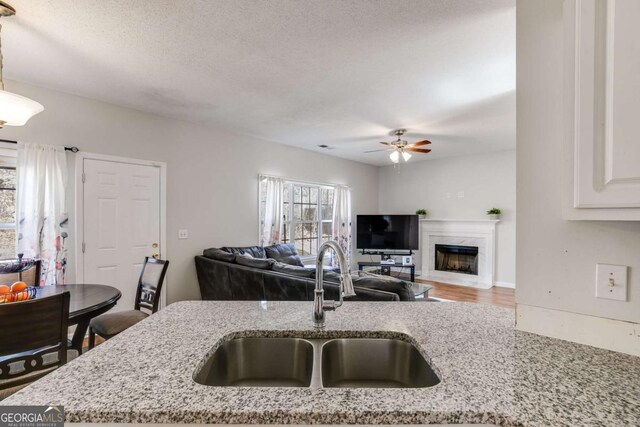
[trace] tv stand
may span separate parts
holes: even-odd
[[[382,275],[391,276],[391,271],[393,268],[397,268],[401,269],[405,268],[409,269],[410,275],[410,281],[413,282],[415,281],[415,264],[408,265],[396,264],[381,264],[378,262],[358,262],[358,270],[362,271],[364,267],[375,267],[379,268]]]

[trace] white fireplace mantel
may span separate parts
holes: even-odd
[[[485,289],[491,288],[494,284],[496,227],[499,220],[424,219],[420,221],[420,226],[422,257],[422,275],[426,279]],[[478,275],[473,275],[435,270],[435,244],[461,245],[466,246],[478,246]]]

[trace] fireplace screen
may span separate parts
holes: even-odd
[[[478,247],[451,245],[443,245],[435,244],[435,270],[459,273],[474,275],[478,275]]]

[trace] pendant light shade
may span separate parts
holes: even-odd
[[[396,150],[395,150],[390,154],[390,158],[393,163],[398,163],[399,161],[399,152]]]
[[[43,111],[44,107],[40,103],[16,94],[2,90],[0,90],[0,126],[23,126],[33,116]]]
[[[39,103],[24,97],[4,90],[4,84],[2,80],[2,61],[1,44],[0,46],[0,128],[4,126],[23,126],[30,118],[44,110],[44,107]],[[15,16],[15,8],[0,0],[0,17]]]
[[[411,154],[405,151],[403,151],[402,154],[404,161],[407,162],[412,156]]]

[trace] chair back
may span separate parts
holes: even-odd
[[[52,296],[19,302],[0,304],[0,362],[0,389],[4,389],[30,382],[48,373],[52,368],[64,365],[67,361],[67,341],[70,292],[65,292]],[[38,370],[43,372],[38,376]]]
[[[151,311],[151,313],[155,313],[158,309],[162,287],[166,273],[169,264],[169,260],[162,260],[146,257],[144,262],[137,289],[135,304],[135,309],[139,310],[143,308]]]
[[[21,273],[0,273],[0,285],[10,285],[20,280],[25,282],[30,286],[39,286],[41,267],[41,260],[35,260],[34,264],[29,268]]]

